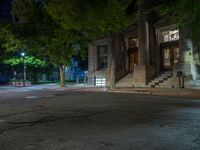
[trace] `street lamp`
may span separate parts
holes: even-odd
[[[25,53],[23,52],[21,52],[21,56],[23,59],[23,85],[25,88],[26,75],[26,68],[25,57]]]
[[[23,53],[22,51],[21,56],[24,57],[25,55],[24,51]]]

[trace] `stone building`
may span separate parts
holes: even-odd
[[[128,28],[123,34],[125,41],[125,48],[123,47],[119,36],[118,49],[112,49],[112,38],[108,37],[97,40],[88,48],[88,80],[90,85],[102,86],[113,87],[111,86],[122,87],[164,87],[173,88],[180,87],[191,88],[196,86],[195,83],[197,83],[199,78],[198,68],[199,64],[195,59],[193,52],[193,45],[188,35],[187,30],[179,29],[171,22],[169,17],[165,17],[161,18],[154,15],[156,14],[142,14],[139,19],[138,22]],[[146,8],[140,8],[141,12]]]

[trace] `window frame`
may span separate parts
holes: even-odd
[[[106,70],[108,67],[108,44],[99,44],[101,45],[97,45],[96,48],[96,54],[97,56],[96,55],[97,61],[96,62],[97,70]],[[104,52],[102,53],[100,53],[100,48],[103,47],[104,48]],[[104,65],[103,61],[105,61],[102,59],[106,59],[106,63]]]

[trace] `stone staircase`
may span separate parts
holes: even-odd
[[[128,74],[119,81],[116,83],[116,87],[133,87],[133,73],[130,73]]]
[[[149,82],[147,86],[149,87],[156,88],[172,88],[172,80],[173,72],[171,71],[166,71],[168,72],[164,72],[157,76],[152,80]]]

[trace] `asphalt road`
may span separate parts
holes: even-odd
[[[100,93],[60,91],[46,91],[13,92],[5,92],[0,95],[0,150],[200,150],[200,100],[183,99],[157,96],[115,93]]]

